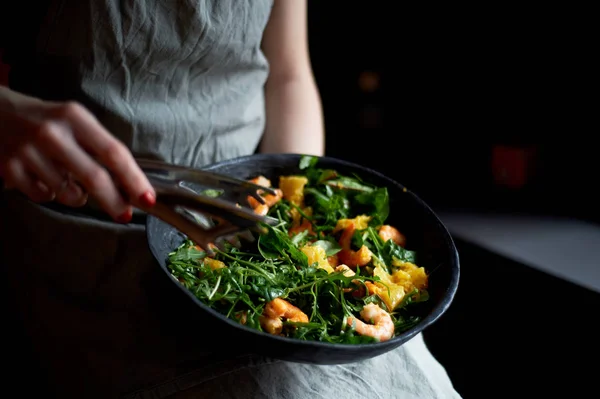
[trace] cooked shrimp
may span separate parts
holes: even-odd
[[[328,257],[327,258],[327,259],[329,263],[332,267],[336,267],[339,263],[339,259],[337,254],[335,254]]]
[[[351,267],[363,266],[369,263],[372,258],[372,252],[364,245],[357,251],[351,250],[351,242],[355,229],[355,224],[351,221],[341,235],[339,242],[342,249],[338,254],[338,258],[340,262]]]
[[[390,239],[395,243],[400,246],[404,247],[406,243],[406,237],[395,228],[389,225],[384,225],[379,228],[378,234],[383,241],[386,242]]]
[[[274,319],[262,316],[260,318],[260,323],[262,328],[267,332],[271,334],[277,335],[281,334],[283,327],[283,323],[281,319],[277,318]]]
[[[291,237],[292,237],[307,230],[308,230],[308,235],[312,236],[316,235],[314,231],[313,232],[312,224],[309,220],[305,219],[304,219],[300,225],[290,228],[288,232],[290,236]]]
[[[275,195],[271,194],[264,195],[260,194],[263,199],[264,199],[265,203],[268,207],[272,207],[273,206],[282,199],[283,195],[282,191],[280,189],[276,188],[273,190],[277,193]],[[263,205],[257,200],[253,197],[252,196],[248,196],[248,200],[249,204],[252,208],[256,208],[258,206]]]
[[[255,211],[257,207],[265,205],[270,208],[283,198],[283,191],[277,188],[273,190],[277,193],[274,195],[270,194],[264,195],[260,192],[259,193],[264,200],[265,200],[265,204],[262,204],[252,196],[248,196],[247,200],[249,204]],[[253,183],[265,187],[271,187],[271,183],[269,179],[268,179],[263,176],[259,176],[249,181]]]
[[[258,203],[253,209],[254,213],[259,214],[257,215],[263,216],[267,215],[267,214],[269,210],[269,206],[266,204],[260,204]],[[256,201],[254,198],[250,197],[251,198]]]
[[[260,175],[248,181],[252,182],[251,183],[265,187],[271,187],[272,184],[270,180],[264,176]]]
[[[386,341],[393,337],[394,333],[394,324],[389,313],[384,310],[374,303],[369,303],[363,307],[360,313],[362,319],[373,324],[368,324],[354,317],[349,317],[347,320],[348,325],[352,327],[361,335],[373,337],[379,341]]]
[[[308,316],[298,308],[287,301],[280,298],[276,298],[265,305],[262,317],[261,315],[260,322],[263,329],[272,334],[280,334],[283,326],[282,319],[292,322],[296,322],[307,323],[309,320]]]

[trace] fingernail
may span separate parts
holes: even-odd
[[[139,199],[142,205],[149,207],[150,207],[154,206],[156,202],[156,198],[152,192],[148,191],[141,195]]]
[[[121,223],[129,223],[132,219],[132,209],[128,209],[128,210],[119,216],[118,216],[116,220]]]

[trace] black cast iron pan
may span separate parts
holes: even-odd
[[[429,300],[418,305],[417,310],[422,318],[419,324],[388,341],[358,345],[347,345],[298,340],[276,336],[254,330],[228,319],[205,305],[176,280],[172,278],[166,264],[169,255],[186,237],[171,226],[152,216],[147,217],[147,236],[150,249],[168,279],[179,288],[180,292],[196,305],[197,310],[219,321],[224,335],[229,334],[255,353],[283,360],[317,364],[340,364],[359,361],[377,356],[401,346],[440,318],[451,304],[457,290],[460,272],[458,253],[449,232],[433,211],[416,195],[398,183],[373,170],[338,159],[324,157],[319,160],[318,167],[334,169],[348,175],[356,174],[369,183],[387,187],[390,199],[390,214],[388,222],[401,230],[407,238],[407,248],[416,251],[419,257],[418,265],[425,267],[430,274],[428,291],[430,296]],[[204,169],[243,179],[249,179],[261,174],[276,182],[281,175],[301,173],[298,166],[301,155],[293,154],[256,154],[214,164]]]

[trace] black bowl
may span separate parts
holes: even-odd
[[[185,236],[170,225],[152,216],[147,218],[147,234],[150,250],[169,279],[196,305],[198,310],[222,322],[223,334],[235,335],[235,341],[244,342],[245,348],[253,348],[253,352],[282,360],[318,364],[343,364],[374,357],[399,347],[436,321],[449,308],[457,290],[460,271],[458,253],[450,234],[435,213],[419,198],[400,184],[373,170],[338,159],[321,157],[317,166],[323,168],[330,168],[349,175],[356,174],[369,183],[387,187],[390,199],[390,214],[388,222],[401,230],[407,238],[407,248],[418,252],[418,266],[423,266],[430,273],[428,290],[430,297],[428,301],[418,304],[415,310],[422,317],[420,322],[412,328],[387,341],[376,343],[351,345],[347,344],[333,344],[314,341],[304,341],[272,335],[249,328],[227,318],[204,304],[172,277],[167,267],[168,254],[183,242]],[[280,175],[300,173],[298,166],[301,155],[287,154],[257,154],[238,158],[211,165],[203,169],[244,179],[248,179],[261,174],[276,182]]]

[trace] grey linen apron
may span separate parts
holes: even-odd
[[[458,398],[444,370],[428,352],[420,335],[396,351],[365,362],[340,366],[317,366],[282,362],[247,354],[240,342],[236,347],[193,310],[155,263],[147,247],[143,221],[126,225],[31,203],[18,195],[4,192],[1,209],[2,251],[13,297],[42,368],[50,377],[51,385],[60,398],[363,398]],[[269,66],[260,49],[260,41],[273,4],[268,0],[195,0],[179,1],[51,0],[32,43],[34,51],[18,53],[13,59],[12,87],[16,90],[50,100],[76,100],[87,106],[109,130],[130,147],[134,154],[197,167],[213,162],[254,152],[265,127],[263,88]]]

